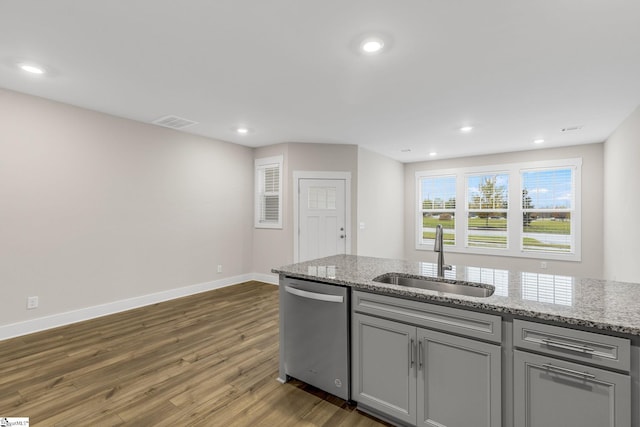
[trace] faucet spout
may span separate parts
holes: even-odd
[[[444,263],[444,254],[443,233],[443,229],[441,224],[437,224],[436,228],[434,246],[434,252],[438,252],[437,267],[437,272],[438,278],[444,278],[444,270],[451,270],[452,266]]]

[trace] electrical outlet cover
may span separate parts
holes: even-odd
[[[39,304],[38,298],[37,296],[27,297],[27,309],[34,309],[38,307],[38,302]]]

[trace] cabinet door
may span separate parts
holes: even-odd
[[[501,427],[501,350],[500,346],[418,328],[418,382],[417,397],[418,425],[433,427],[458,427],[462,426],[485,427]]]
[[[353,319],[352,368],[353,390],[352,399],[359,403],[408,423],[416,424],[416,401],[415,397],[416,383],[415,369],[416,357],[416,328],[400,323],[358,314],[354,314]]]
[[[631,410],[630,405],[630,376],[578,364],[562,361],[555,358],[514,350],[514,414],[516,427],[547,427],[552,426],[575,427],[629,427]]]

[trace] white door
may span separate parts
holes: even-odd
[[[299,179],[298,213],[299,217],[298,262],[338,254],[344,254],[346,250],[346,207],[345,180],[339,179]]]

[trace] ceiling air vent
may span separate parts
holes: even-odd
[[[565,132],[576,131],[582,129],[583,126],[581,125],[579,126],[575,126],[563,128],[562,127],[561,132]]]
[[[182,129],[199,123],[194,121],[175,116],[169,115],[170,116],[165,116],[155,120],[151,123],[161,126],[174,129]]]

